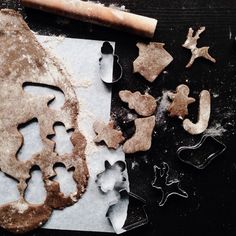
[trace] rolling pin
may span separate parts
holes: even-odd
[[[57,14],[87,22],[89,22],[129,32],[145,37],[152,38],[154,35],[157,23],[156,19],[151,18],[115,9],[108,7],[106,7],[101,4],[88,1],[76,0],[20,0],[24,6],[39,9],[48,12],[56,13]]]

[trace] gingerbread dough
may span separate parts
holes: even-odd
[[[147,93],[143,95],[139,92],[138,91],[133,93],[131,91],[125,90],[123,90],[119,92],[119,96],[123,102],[127,102],[130,109],[134,109],[139,115],[144,116],[149,116],[153,115],[156,109],[157,105],[155,98],[148,94]]]
[[[169,92],[168,95],[172,102],[168,108],[169,113],[170,111],[170,116],[173,117],[177,117],[181,119],[184,119],[185,116],[188,115],[188,105],[196,101],[195,100],[195,99],[191,97],[188,97],[190,91],[187,85],[181,84],[176,89],[176,93]]]
[[[143,43],[137,43],[137,47],[139,48],[139,55],[137,59],[133,62],[134,69],[134,73],[138,72],[139,73],[149,82],[153,82],[164,69],[170,64],[173,59],[173,58],[164,48],[165,43],[150,42],[148,45]]]
[[[94,140],[94,142],[98,143],[104,141],[108,147],[109,148],[117,149],[120,143],[124,141],[124,138],[121,131],[116,130],[114,127],[114,123],[115,122],[111,121],[106,125],[104,122],[100,121],[96,121],[93,126],[94,130],[97,135]]]
[[[144,118],[140,118],[135,120],[136,131],[132,138],[128,139],[124,144],[123,147],[123,151],[128,154],[129,153],[133,153],[141,151],[146,151],[150,149],[152,140],[152,135],[155,124],[155,116],[150,116],[152,117]]]
[[[51,58],[48,54],[41,46],[20,15],[14,11],[5,9],[0,11],[0,46],[1,50],[0,57],[0,139],[0,170],[4,173],[18,181],[18,189],[20,196],[18,201],[0,205],[0,226],[5,229],[17,233],[23,233],[36,228],[45,223],[49,218],[54,209],[62,209],[75,203],[82,195],[85,192],[89,175],[85,158],[85,153],[86,141],[84,137],[80,132],[78,128],[78,120],[79,108],[77,99],[74,91],[69,81],[68,75],[55,59]],[[42,151],[32,156],[31,159],[23,162],[17,159],[16,154],[23,144],[23,137],[18,130],[18,126],[30,121],[37,118],[40,129],[40,134],[43,145]],[[45,189],[47,193],[45,203],[38,205],[29,204],[24,197],[27,186],[27,181],[30,177],[30,171],[33,166],[37,166],[41,169]],[[65,99],[64,106],[58,110],[53,110],[48,107],[48,102],[54,98],[51,96],[34,96],[25,92],[22,87],[26,82],[34,84],[45,84],[59,89],[64,93]],[[59,156],[54,150],[55,143],[47,137],[54,134],[53,126],[56,122],[60,122],[64,124],[67,130],[73,129],[71,140],[74,147],[72,153]],[[67,169],[74,168],[73,178],[77,184],[77,191],[69,196],[65,196],[60,190],[59,183],[51,179],[56,175],[53,168],[56,163],[63,163]]]

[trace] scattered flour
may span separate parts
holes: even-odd
[[[65,35],[58,35],[60,36],[51,34],[48,36],[52,36],[52,38],[48,38],[42,41],[42,44],[47,44],[46,48],[44,49],[49,50],[50,52],[50,54],[52,54],[54,53],[50,51],[53,47],[54,49],[58,44],[62,43],[65,39],[66,38]],[[36,35],[38,34],[34,32],[35,36]]]
[[[89,111],[86,107],[87,107],[85,102],[80,98],[79,99],[80,111],[78,120],[79,124],[79,129],[85,137],[87,142],[85,153],[86,155],[90,155],[98,151],[98,148],[94,141],[93,141],[95,136],[93,136],[93,129],[91,124],[93,124],[96,118],[94,114]]]
[[[213,136],[222,136],[224,132],[228,131],[223,127],[220,125],[222,124],[216,123],[215,126],[209,128],[203,133],[205,134]]]
[[[156,122],[159,124],[164,124],[165,122],[165,114],[170,104],[170,102],[168,96],[169,91],[163,91],[162,93],[162,97],[161,97],[158,99],[159,103],[158,109],[156,115]]]
[[[217,93],[212,93],[213,98],[218,98],[219,96],[219,94]]]
[[[126,7],[125,5],[121,5],[121,7],[119,3],[112,3],[114,4],[110,4],[109,7],[114,9],[118,9],[119,10],[128,12],[129,11]],[[75,6],[79,6],[79,5],[81,2],[81,0],[67,0],[67,4]],[[98,1],[94,2],[95,1],[88,1],[86,2],[95,3],[101,6],[105,6],[106,5]],[[90,8],[87,9],[90,10]]]
[[[145,94],[149,93],[151,89],[151,88],[147,86],[146,91],[145,89]]]
[[[116,4],[110,4],[109,7],[115,9],[117,9],[122,11],[129,12],[129,8],[128,10],[125,5],[121,5],[121,7],[118,3]]]
[[[140,165],[139,164],[138,162],[134,160],[131,165],[131,169],[133,170]]]
[[[75,80],[71,79],[71,82],[74,87],[84,88],[88,88],[92,85],[92,81],[90,80],[85,80],[87,79],[81,80]]]
[[[229,27],[229,38],[231,41],[232,37],[232,33],[230,25]]]

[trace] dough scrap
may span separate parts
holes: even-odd
[[[124,138],[122,132],[115,129],[114,127],[114,123],[115,122],[111,121],[106,125],[104,122],[100,121],[95,121],[93,125],[93,128],[95,132],[97,135],[94,140],[94,142],[98,143],[104,141],[105,143],[108,147],[109,148],[117,149],[118,148],[120,143],[124,141]]]
[[[133,62],[134,69],[134,73],[138,72],[139,73],[149,82],[153,82],[164,69],[170,64],[173,59],[173,58],[164,48],[165,43],[150,42],[148,45],[143,43],[137,43],[137,47],[139,48],[139,55],[137,59]]]
[[[78,119],[79,109],[77,97],[69,80],[69,76],[56,60],[49,55],[37,41],[34,35],[24,21],[21,15],[12,10],[5,9],[0,11],[0,46],[1,50],[0,59],[0,156],[0,170],[4,173],[18,181],[19,200],[5,204],[0,205],[0,227],[15,233],[24,233],[39,227],[47,221],[52,213],[53,209],[62,209],[75,203],[82,196],[86,189],[89,175],[86,163],[85,154],[86,140],[80,132],[78,128]],[[16,155],[23,143],[23,137],[18,129],[19,125],[23,125],[37,118],[40,129],[40,136],[42,141],[43,147],[42,151],[28,160],[23,162],[17,159]],[[27,181],[30,177],[30,171],[33,166],[38,166],[41,170],[46,192],[46,199],[44,203],[38,205],[30,204],[25,200],[24,196],[27,186]],[[65,98],[65,102],[62,108],[58,110],[54,110],[48,107],[48,102],[52,100],[53,96],[42,96],[26,93],[23,89],[24,83],[40,84],[60,89],[64,94]],[[54,134],[53,125],[58,122],[63,123],[67,129],[73,129],[71,140],[73,147],[72,153],[63,155],[59,155],[54,150],[55,143],[48,137]],[[61,192],[59,183],[52,179],[56,174],[53,167],[57,163],[63,163],[67,169],[74,168],[73,177],[77,185],[77,191],[72,195],[66,196]]]
[[[128,103],[128,105],[130,109],[134,109],[139,115],[144,116],[149,116],[153,115],[156,109],[157,105],[155,98],[148,94],[147,93],[143,95],[139,92],[138,91],[133,93],[127,90],[123,90],[119,92],[119,96],[122,101]]]
[[[181,119],[184,119],[185,116],[188,115],[188,105],[196,101],[195,100],[195,99],[191,97],[188,97],[190,91],[187,85],[181,84],[176,89],[176,93],[169,92],[168,95],[168,96],[172,101],[172,102],[168,108],[169,113],[170,111],[170,116],[173,117],[177,117]]]
[[[131,153],[133,153],[141,151],[146,151],[150,149],[152,141],[152,134],[154,129],[155,123],[155,116],[150,116],[152,117],[142,118],[136,119],[135,122],[136,130],[134,135],[124,143],[123,147],[123,151],[128,154]]]

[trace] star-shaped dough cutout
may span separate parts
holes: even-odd
[[[190,91],[187,85],[181,84],[176,89],[176,93],[169,92],[168,95],[168,96],[172,101],[171,105],[168,108],[169,113],[170,111],[170,116],[173,117],[179,117],[180,119],[184,119],[185,116],[188,115],[188,105],[196,101],[195,100],[195,99],[191,97],[188,97]]]
[[[115,129],[114,127],[114,123],[115,122],[111,121],[106,125],[104,122],[100,121],[96,121],[95,123],[94,121],[93,128],[94,130],[97,135],[94,140],[94,142],[98,143],[104,141],[105,143],[108,147],[109,148],[117,149],[120,143],[124,141],[124,138],[122,132]]]
[[[164,48],[165,43],[150,42],[149,44],[139,43],[137,43],[137,47],[139,48],[139,55],[137,59],[133,62],[134,69],[134,73],[138,72],[139,73],[147,80],[152,83],[164,69],[170,64],[173,59],[173,58]]]

